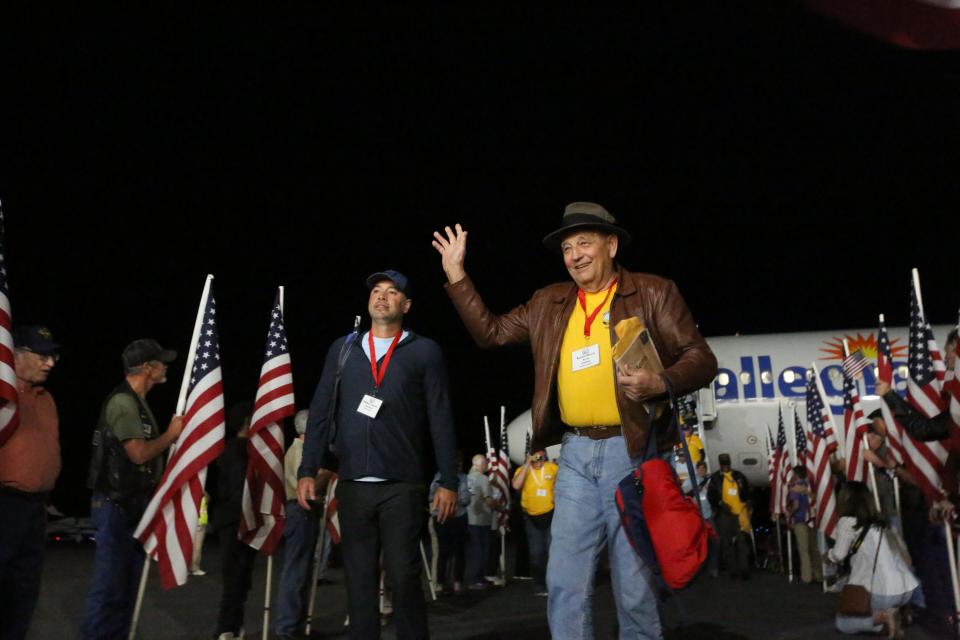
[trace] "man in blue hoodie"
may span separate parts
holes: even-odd
[[[458,479],[455,458],[456,444],[445,363],[438,344],[403,328],[403,319],[411,308],[410,287],[405,275],[389,269],[368,276],[370,331],[337,339],[329,349],[321,379],[310,406],[302,462],[298,474],[298,501],[308,509],[336,463],[340,480],[336,492],[347,586],[351,639],[375,640],[381,637],[378,601],[381,550],[388,588],[392,591],[397,639],[428,639],[425,602],[420,583],[421,565],[419,543],[425,523],[426,480],[423,461],[426,434],[432,439],[440,479],[432,507],[440,523],[446,520],[456,509]]]

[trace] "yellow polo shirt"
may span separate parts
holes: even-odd
[[[584,326],[587,315],[580,303],[576,302],[562,340],[557,382],[559,406],[562,420],[565,424],[576,427],[604,426],[621,424],[615,393],[615,371],[611,355],[609,310],[616,290],[615,285],[609,296],[607,290],[585,294],[587,312],[592,313],[599,305],[603,305],[591,326],[590,337],[584,335]],[[574,370],[575,355],[580,354],[582,367],[584,348],[599,349],[599,363]]]
[[[530,516],[542,515],[554,509],[554,488],[558,467],[554,462],[545,461],[539,471],[531,466],[528,470],[521,492],[521,509]],[[514,480],[520,473],[524,466],[519,466],[514,473]]]
[[[705,448],[702,441],[697,434],[693,433],[691,435],[685,437],[688,448],[690,452],[691,461],[694,466],[702,459],[701,453]]]

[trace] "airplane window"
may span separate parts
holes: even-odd
[[[782,377],[784,381],[788,384],[792,383],[796,380],[796,376],[794,371],[788,369],[783,372]]]
[[[730,381],[730,376],[724,372],[719,374],[717,378],[717,382],[722,386],[727,386]]]
[[[905,378],[905,379],[909,377],[909,370],[907,366],[902,366],[897,369],[897,371],[900,376],[900,377]]]
[[[740,376],[739,377],[742,384],[747,385],[745,384],[750,384],[751,380],[751,376],[749,372],[741,372]]]
[[[766,384],[772,384],[773,380],[771,371],[763,371],[761,374],[761,381]]]
[[[758,459],[750,457],[748,458],[744,458],[741,460],[741,464],[745,466],[754,466],[758,464]]]

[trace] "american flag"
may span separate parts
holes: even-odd
[[[797,464],[805,467],[808,473],[808,477],[813,477],[815,471],[812,454],[808,446],[806,433],[802,422],[798,414],[796,407],[794,407],[794,414],[793,418],[794,424],[794,433]]]
[[[193,547],[193,537],[198,523],[200,502],[203,496],[207,466],[223,451],[225,430],[224,401],[212,277],[208,276],[207,283],[201,302],[201,319],[195,334],[196,346],[188,365],[189,379],[186,390],[183,430],[172,452],[165,472],[134,534],[143,545],[147,554],[158,561],[162,586],[166,589],[186,583]]]
[[[879,317],[879,324],[877,344],[877,359],[878,379],[884,381],[893,387],[893,366],[891,345],[886,327],[884,321],[884,317],[882,313]]]
[[[506,428],[502,408],[501,413],[501,428],[499,449],[494,455],[495,462],[490,468],[489,472],[491,483],[500,491],[501,497],[497,522],[499,531],[504,532],[509,529],[510,491],[510,463],[509,459]]]
[[[855,379],[865,369],[869,366],[869,362],[864,355],[861,349],[858,349],[850,354],[842,361],[842,365],[845,375]]]
[[[866,469],[862,451],[864,439],[870,423],[867,419],[861,406],[857,386],[852,376],[844,375],[843,402],[844,448],[846,455],[846,475],[848,480],[863,482],[866,476]]]
[[[909,336],[907,397],[912,406],[927,417],[932,417],[942,412],[944,408],[941,403],[941,386],[934,363],[932,352],[939,351],[932,342],[932,334],[924,318],[920,303],[917,282],[913,280],[910,290],[910,315]],[[941,360],[940,368],[944,367]]]
[[[771,504],[770,509],[772,515],[773,513],[773,505],[776,488],[776,481],[777,465],[779,454],[772,434],[767,426],[768,444],[768,482],[771,489]]]
[[[9,296],[5,258],[5,233],[2,203],[0,201],[0,447],[4,444],[19,426],[17,379],[15,374],[14,353],[14,346],[12,334],[12,316]]]
[[[265,555],[271,555],[282,538],[285,517],[284,510],[285,495],[283,461],[284,455],[284,436],[281,421],[295,413],[294,394],[291,363],[284,323],[280,292],[278,292],[271,313],[271,317],[247,446],[248,458],[242,501],[242,511],[239,534],[240,540]]]
[[[838,517],[836,507],[833,476],[830,467],[830,458],[831,450],[827,435],[828,413],[825,418],[826,409],[817,384],[815,372],[811,371],[808,380],[806,390],[806,400],[807,420],[810,427],[813,467],[812,484],[815,492],[816,520],[817,529],[831,538],[837,523]]]
[[[881,401],[880,406],[886,427],[887,439],[895,459],[904,464],[930,503],[938,499],[943,495],[941,474],[949,452],[940,442],[923,442],[915,440],[895,419],[886,403]]]
[[[778,426],[776,444],[771,453],[769,472],[771,476],[771,487],[770,510],[772,515],[778,515],[783,513],[782,495],[783,491],[782,481],[783,475],[783,466],[790,464],[785,457],[789,455],[781,409],[778,406]]]

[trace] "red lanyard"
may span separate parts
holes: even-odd
[[[593,312],[588,314],[586,308],[586,297],[585,292],[581,289],[578,290],[578,299],[580,304],[583,309],[585,316],[584,335],[589,338],[591,334],[591,326],[601,309],[605,306],[611,295],[617,283],[615,279],[608,289],[605,297],[602,303],[595,308]]]
[[[379,389],[385,374],[394,350],[401,338],[403,332],[401,329],[395,336],[385,356],[382,368],[378,369],[374,338],[372,332],[368,332],[368,341],[370,353],[371,372],[377,389]]]

